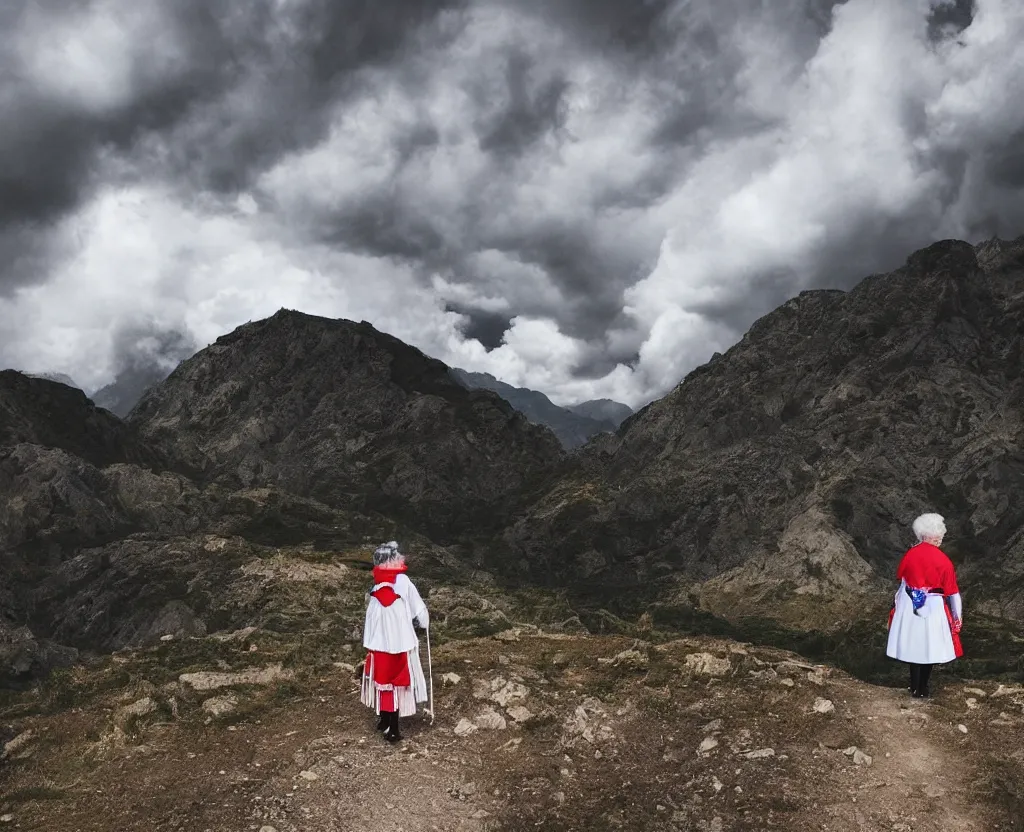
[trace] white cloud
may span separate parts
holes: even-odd
[[[852,0],[836,10],[835,25],[792,89],[776,88],[781,123],[757,137],[722,143],[700,163],[673,200],[678,212],[654,271],[626,294],[631,314],[650,335],[642,352],[641,369],[650,368],[654,389],[664,389],[670,378],[662,368],[672,358],[681,367],[691,367],[708,359],[728,335],[718,328],[718,338],[664,338],[666,330],[700,333],[708,322],[685,314],[708,303],[725,304],[743,295],[754,277],[779,270],[796,279],[795,289],[812,286],[821,276],[821,256],[836,241],[862,233],[862,218],[917,219],[921,245],[944,233],[964,233],[963,223],[952,222],[939,196],[948,183],[931,153],[934,136],[949,136],[955,125],[935,123],[938,114],[952,115],[948,98],[960,105],[959,117],[974,122],[980,109],[990,114],[1007,103],[1002,97],[984,102],[950,85],[977,85],[991,96],[1004,84],[1019,89],[1019,58],[1015,45],[1024,34],[1022,15],[1000,2],[980,3],[981,32],[965,38],[964,45],[933,49],[926,39],[926,5]],[[1004,114],[994,119],[993,130],[1003,137],[1015,126]],[[753,41],[749,65],[760,65],[764,45]],[[754,94],[756,108],[764,110],[769,94],[759,86]],[[952,147],[967,152],[971,143],[954,140]],[[988,60],[993,51],[1001,58],[993,64]]]
[[[7,366],[62,368],[89,389],[110,380],[115,364],[114,346],[119,328],[149,320],[161,329],[190,331],[202,345],[243,323],[289,308],[323,316],[366,319],[435,354],[444,350],[455,321],[444,314],[431,293],[414,280],[408,267],[322,248],[291,247],[275,236],[274,228],[256,218],[230,212],[228,206],[215,202],[187,205],[166,188],[142,187],[101,192],[79,215],[65,223],[57,234],[81,242],[56,268],[47,283],[21,289],[8,299],[0,298],[0,330],[11,334],[0,357]]]
[[[90,385],[107,381],[114,364],[112,329],[138,319],[189,329],[203,344],[240,323],[286,308],[369,321],[451,364],[493,373],[509,383],[541,389],[561,403],[606,396],[637,406],[664,392],[693,367],[734,342],[753,319],[802,287],[846,283],[940,237],[1024,224],[1021,181],[992,173],[994,163],[1011,158],[1024,128],[1024,7],[1015,0],[978,0],[973,26],[939,45],[927,40],[928,1],[851,0],[836,7],[833,30],[820,41],[802,0],[679,2],[657,28],[666,45],[631,54],[595,47],[569,27],[532,15],[527,4],[477,3],[443,21],[443,50],[425,34],[407,45],[398,64],[370,64],[347,75],[344,92],[328,109],[325,134],[267,162],[238,193],[214,197],[167,178],[163,163],[176,136],[218,135],[204,122],[145,136],[139,158],[109,149],[96,178],[109,183],[53,232],[57,262],[46,280],[0,300],[0,357],[5,363],[64,371]],[[44,18],[27,18],[22,58],[37,85],[89,108],[121,107],[147,79],[179,72],[188,46],[169,36],[152,72],[139,74],[142,36],[160,26],[161,14],[110,16],[111,2],[56,22],[52,40],[42,45],[32,33]],[[200,109],[204,118],[223,106],[229,131],[261,120],[234,117],[269,106],[256,70]],[[512,318],[504,343],[490,352],[459,335],[464,319],[443,309],[448,305]],[[283,41],[301,49],[300,29],[281,23]]]
[[[55,97],[70,107],[96,113],[111,111],[126,105],[148,84],[183,72],[186,68],[186,53],[179,45],[175,28],[159,6],[132,0],[98,0],[85,6],[59,13],[41,4],[29,4],[19,17],[15,36],[16,50],[20,65],[15,72],[41,95]]]

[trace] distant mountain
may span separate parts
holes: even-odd
[[[56,382],[74,388],[81,389],[79,385],[69,376],[63,373],[47,372],[41,372],[37,373],[25,373],[30,377]]]
[[[92,397],[95,403],[123,418],[127,417],[144,393],[167,378],[180,363],[197,352],[198,346],[191,335],[175,330],[142,325],[121,330],[114,336],[113,347],[117,370],[111,383],[96,391]]]
[[[123,418],[129,414],[147,390],[165,380],[172,371],[156,363],[130,366],[117,375],[114,381],[98,390],[92,397],[95,404]]]
[[[599,399],[584,402],[567,408],[572,412],[580,416],[595,420],[614,424],[617,429],[623,421],[633,414],[633,410],[625,404],[608,399]]]
[[[557,407],[545,394],[533,390],[511,386],[486,373],[473,373],[452,367],[452,375],[461,384],[470,389],[484,389],[497,393],[532,422],[547,426],[553,431],[565,448],[572,449],[583,445],[592,437],[601,433],[614,432],[623,419],[633,412],[625,405],[605,400],[610,407],[600,402],[587,402],[575,407],[593,411],[596,415],[590,415],[584,412],[574,412],[574,408]],[[613,414],[612,419],[599,415],[605,412]],[[626,414],[620,418],[615,418],[623,409]]]

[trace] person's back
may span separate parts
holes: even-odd
[[[946,554],[936,546],[928,542],[920,542],[914,546],[905,554],[897,571],[896,580],[903,580],[911,589],[940,590],[945,597],[955,595],[958,591],[953,564]]]

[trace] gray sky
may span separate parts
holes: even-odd
[[[560,403],[606,396],[637,406],[671,388],[686,372],[736,341],[752,321],[804,287],[849,286],[867,273],[897,266],[910,251],[939,238],[1015,237],[1024,231],[1024,7],[1018,0],[846,0],[312,0],[4,0],[0,16],[0,365],[66,372],[91,389],[138,357],[209,342],[235,326],[285,307],[370,322],[453,365],[544,391]]]

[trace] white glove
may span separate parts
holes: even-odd
[[[415,618],[421,628],[425,630],[429,629],[429,614],[425,607],[420,614]]]
[[[962,620],[962,602],[961,595],[958,593],[948,597],[949,599],[950,607],[953,618],[957,620]]]

